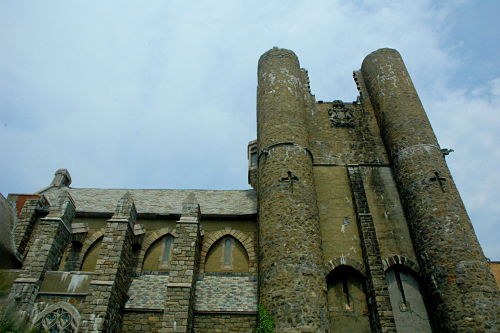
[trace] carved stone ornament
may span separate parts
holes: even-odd
[[[353,115],[352,110],[346,107],[344,103],[340,100],[336,100],[332,102],[332,107],[328,111],[332,127],[354,127]]]

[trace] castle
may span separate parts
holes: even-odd
[[[258,303],[274,318],[276,332],[498,332],[499,292],[445,161],[446,149],[441,149],[398,51],[383,48],[368,55],[353,76],[360,94],[355,102],[318,102],[310,92],[307,71],[301,68],[294,52],[275,47],[261,56],[258,66],[257,139],[248,145],[248,179],[253,189],[236,191],[200,190],[142,190],[70,188],[71,177],[65,168],[57,171],[51,185],[33,194],[11,194],[1,202],[2,230],[13,229],[12,235],[3,231],[1,289],[8,302],[1,311],[14,311],[33,325],[51,332],[253,332],[256,328]]]

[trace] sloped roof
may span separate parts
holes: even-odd
[[[75,203],[77,212],[82,213],[113,213],[119,200],[127,191],[130,192],[134,201],[138,214],[181,214],[182,206],[182,202],[190,193],[194,193],[200,206],[202,214],[213,215],[248,215],[257,213],[257,202],[255,190],[178,190],[156,189],[93,189],[61,187],[47,190],[43,193],[51,204],[55,201],[60,191],[68,190]]]

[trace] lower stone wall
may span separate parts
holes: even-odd
[[[250,275],[241,275],[236,274],[226,275],[222,273],[213,275],[206,274],[200,278],[196,285],[196,298],[195,311],[204,312],[253,312],[257,311],[257,277]]]
[[[194,332],[199,333],[214,333],[239,332],[252,333],[255,331],[257,316],[256,314],[228,314],[206,313],[195,313],[194,326]]]
[[[124,312],[123,318],[122,333],[129,332],[159,332],[161,325],[161,319],[163,315],[163,312],[154,312],[134,311],[130,311],[128,310]]]

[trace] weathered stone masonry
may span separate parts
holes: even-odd
[[[258,174],[260,257],[260,300],[269,310],[276,319],[276,332],[324,332],[327,328],[326,299],[326,283],[321,273],[323,260],[318,215],[312,170],[312,157],[308,148],[308,136],[306,122],[304,90],[304,76],[300,69],[298,60],[293,52],[281,49],[271,49],[259,59],[259,81],[257,102],[259,162]]]
[[[194,300],[196,285],[196,276],[198,272],[199,263],[200,241],[200,230],[199,225],[201,214],[199,205],[194,194],[192,192],[185,200],[182,205],[182,215],[180,219],[176,224],[176,233],[178,236],[175,241],[175,245],[167,290],[164,314],[161,332],[191,332],[193,327],[193,320]]]
[[[369,55],[363,62],[362,73],[377,115],[385,145],[389,153],[398,187],[412,233],[414,243],[423,272],[435,327],[438,331],[445,332],[496,331],[499,311],[498,291],[459,194],[453,181],[436,138],[403,62],[398,52],[391,49],[381,49]]]
[[[68,243],[71,227],[71,222],[75,213],[75,205],[70,195],[66,191],[62,191],[59,196],[56,203],[51,208],[49,214],[40,220],[37,230],[37,236],[27,253],[22,270],[14,282],[9,298],[15,302],[15,309],[21,312],[24,316],[29,317],[33,309],[34,303],[43,280],[47,271],[56,269],[59,264],[63,251]],[[31,207],[37,203],[33,200],[26,201],[26,210],[23,209],[22,214],[27,214]],[[33,210],[29,215],[36,214]],[[29,217],[30,220],[34,218]]]
[[[13,265],[0,261],[0,289],[18,313],[33,325],[48,331],[95,332],[255,332],[259,302],[273,316],[277,332],[396,332],[400,333],[461,332],[498,332],[499,294],[434,134],[398,52],[384,48],[369,55],[353,76],[360,95],[353,101],[316,101],[310,90],[308,75],[292,51],[273,47],[259,59],[257,98],[257,139],[248,144],[250,190],[87,189],[70,187],[71,177],[66,169],[58,169],[50,185],[33,194],[11,194],[0,206],[0,216],[10,216],[2,225],[16,227],[2,239],[18,262]],[[0,303],[0,314],[7,308]]]
[[[353,199],[356,209],[358,227],[367,275],[367,293],[372,325],[373,332],[396,332],[391,306],[387,284],[385,277],[377,236],[371,213],[368,204],[363,183],[358,166],[350,166],[347,168],[351,184]]]
[[[95,280],[91,281],[83,309],[82,332],[100,332],[107,331],[114,332],[120,329],[122,318],[121,310],[125,304],[127,291],[130,283],[130,278],[127,274],[131,262],[134,224],[136,220],[136,209],[131,195],[128,191],[119,201],[114,215],[107,224],[95,271],[96,275]]]

